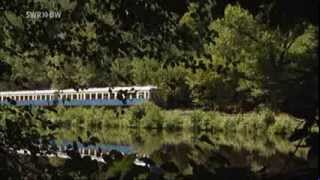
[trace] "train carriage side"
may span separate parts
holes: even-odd
[[[15,104],[19,106],[54,106],[58,105],[69,106],[129,106],[143,103],[145,101],[151,100],[152,94],[157,88],[154,86],[136,86],[132,87],[125,87],[103,88],[91,88],[77,91],[73,89],[59,90],[51,90],[29,91],[22,91],[0,92],[0,105]]]

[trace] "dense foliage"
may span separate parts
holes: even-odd
[[[303,5],[295,16],[299,16],[296,21],[291,17],[300,4],[296,2],[290,8],[283,6],[287,1],[262,1],[258,3],[249,4],[244,1],[232,1],[228,3],[209,0],[199,2],[195,1],[141,1],[133,2],[124,0],[120,1],[76,1],[66,0],[54,2],[31,1],[2,1],[0,5],[2,9],[0,16],[1,25],[0,50],[1,67],[10,66],[10,74],[1,79],[1,90],[20,89],[72,88],[117,85],[138,85],[153,84],[159,86],[161,97],[160,103],[167,107],[189,107],[194,105],[230,111],[250,110],[258,104],[270,105],[284,111],[294,111],[300,108],[314,118],[316,114],[315,110],[318,105],[318,56],[317,52],[318,42],[318,31],[316,1],[311,1]],[[61,18],[28,18],[26,13],[31,11],[55,11],[63,13]],[[305,11],[309,13],[303,15],[299,12]]]

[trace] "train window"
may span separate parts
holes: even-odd
[[[138,99],[143,99],[144,97],[144,96],[143,92],[139,92],[138,95]]]
[[[41,100],[45,100],[45,95],[42,95],[41,98]]]
[[[20,96],[20,101],[23,101],[24,100],[24,96]]]
[[[102,94],[100,93],[97,94],[97,98],[98,100],[102,99]]]
[[[109,99],[109,95],[110,97],[109,93],[107,93],[103,95],[103,99]]]
[[[91,96],[92,100],[95,100],[96,98],[96,94],[92,94]]]
[[[77,94],[73,94],[72,97],[73,95],[73,100],[77,99]]]
[[[88,100],[90,99],[90,94],[85,94],[85,99]]]
[[[40,96],[38,95],[36,98],[36,100],[40,100]]]
[[[110,99],[115,99],[115,94],[114,93],[110,93]]]
[[[46,95],[46,100],[50,100],[50,95]]]

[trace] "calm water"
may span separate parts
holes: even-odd
[[[240,168],[247,168],[255,172],[264,168],[271,173],[305,167],[307,166],[307,155],[308,149],[300,149],[294,154],[291,153],[295,150],[295,146],[286,139],[279,137],[256,136],[243,134],[229,133],[231,134],[219,133],[196,133],[188,131],[171,132],[154,130],[150,131],[144,130],[122,129],[99,129],[77,128],[79,129],[64,130],[60,132],[59,139],[63,139],[64,143],[73,142],[79,135],[83,140],[89,136],[97,136],[100,140],[97,146],[105,148],[109,150],[114,149],[122,151],[125,153],[131,153],[146,154],[156,161],[161,161],[161,154],[165,153],[167,159],[174,162],[182,169],[186,171],[190,168],[187,163],[187,158],[191,158],[199,163],[205,164],[214,162],[214,167],[224,166]]]

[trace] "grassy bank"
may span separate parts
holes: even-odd
[[[231,133],[239,132],[247,134],[280,135],[286,137],[290,135],[302,122],[286,114],[276,114],[267,109],[241,114],[229,114],[213,111],[191,110],[192,111],[178,110],[164,110],[151,103],[147,103],[140,105],[124,109],[93,108],[88,108],[81,107],[71,108],[57,107],[57,113],[49,113],[48,117],[57,121],[61,121],[66,128],[75,127],[104,128],[109,128],[160,129],[164,129],[169,131],[188,130],[197,131],[226,132]]]

